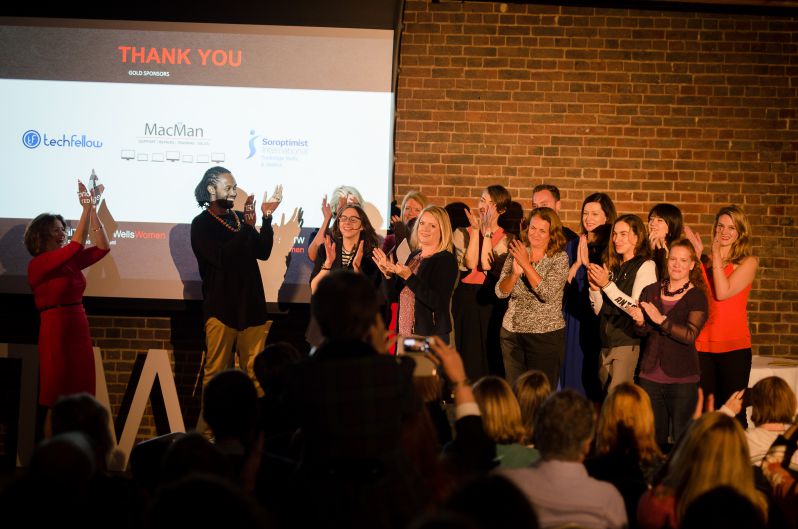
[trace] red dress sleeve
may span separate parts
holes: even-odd
[[[73,241],[61,248],[43,253],[38,255],[29,263],[28,270],[28,280],[31,287],[34,287],[42,282],[49,273],[59,268],[69,261],[83,249],[82,245]]]
[[[92,247],[83,249],[75,257],[75,264],[77,268],[81,270],[90,266],[101,259],[110,252],[110,249],[101,249],[93,245]]]

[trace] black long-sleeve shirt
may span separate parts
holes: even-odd
[[[273,245],[273,230],[271,224],[271,216],[263,218],[260,232],[245,223],[240,212],[232,212],[240,219],[241,227],[237,233],[226,228],[206,210],[193,219],[191,227],[191,245],[198,262],[199,270],[202,280],[204,318],[215,317],[227,326],[240,330],[265,323],[267,318],[265,295],[257,260],[269,259]],[[230,214],[222,218],[229,222],[234,220]]]

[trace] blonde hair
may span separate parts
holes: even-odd
[[[720,209],[715,218],[712,236],[714,239],[719,219],[723,215],[727,215],[732,219],[735,229],[738,233],[738,237],[732,244],[728,255],[726,261],[730,263],[739,264],[745,258],[752,255],[752,244],[750,240],[751,232],[751,226],[747,218],[742,209],[735,205],[730,205]]]
[[[534,422],[538,409],[542,403],[551,393],[551,385],[547,376],[543,371],[537,370],[531,370],[524,373],[517,378],[513,386],[513,391],[518,401],[521,412],[522,423],[526,431],[527,438],[524,442],[527,444],[531,443],[534,432]]]
[[[614,452],[625,444],[631,443],[639,459],[646,464],[664,458],[655,440],[655,430],[653,410],[649,396],[640,386],[631,382],[626,382],[618,385],[612,390],[603,403],[597,425],[596,442],[596,451],[598,455]]]
[[[494,376],[487,376],[478,380],[473,387],[474,396],[481,412],[483,425],[486,435],[498,444],[522,443],[526,437],[526,432],[521,421],[521,409],[509,384],[502,378]]]
[[[758,510],[762,516],[763,521],[767,521],[767,502],[763,494],[755,489],[753,468],[750,462],[750,455],[747,441],[741,426],[735,419],[718,412],[709,412],[693,423],[675,452],[667,476],[663,482],[674,490],[676,498],[676,509],[677,519],[683,519],[687,507],[702,494],[720,486],[727,486],[748,499]]]
[[[416,190],[412,190],[407,192],[401,203],[401,207],[400,218],[403,214],[408,201],[413,200],[417,202],[421,205],[422,209],[426,207],[429,202],[426,196],[420,192]]]
[[[535,208],[530,211],[521,227],[520,239],[528,246],[528,229],[533,219],[537,217],[549,223],[549,233],[550,239],[546,251],[546,256],[551,257],[565,248],[566,240],[563,231],[562,223],[558,215],[553,209],[545,207]]]
[[[768,423],[792,423],[796,415],[796,396],[789,384],[780,377],[772,376],[759,380],[750,390],[752,413],[751,418],[754,425],[758,426]]]
[[[429,205],[424,208],[419,215],[417,220],[414,225],[410,238],[410,246],[414,249],[418,249],[418,230],[421,219],[425,213],[429,213],[434,218],[438,224],[441,234],[440,242],[438,248],[434,251],[437,253],[446,250],[452,253],[453,249],[452,237],[453,239],[452,229],[448,214],[444,208],[433,205]]]

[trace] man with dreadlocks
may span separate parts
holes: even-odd
[[[214,375],[230,366],[234,348],[239,356],[239,365],[255,380],[253,369],[255,356],[265,348],[267,315],[264,291],[257,260],[267,260],[271,254],[273,243],[272,213],[280,205],[282,190],[278,185],[272,198],[267,201],[265,194],[261,205],[262,221],[260,230],[255,229],[256,217],[254,194],[247,197],[243,214],[232,209],[237,193],[236,180],[227,168],[216,166],[207,170],[195,190],[195,198],[204,211],[193,219],[191,227],[191,245],[197,260],[202,281],[204,324],[206,344],[203,379],[203,388]]]

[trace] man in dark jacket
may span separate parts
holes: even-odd
[[[232,209],[237,193],[237,182],[229,170],[219,166],[208,169],[195,189],[195,198],[204,211],[193,219],[191,227],[191,245],[197,260],[202,281],[204,324],[206,347],[204,364],[203,387],[217,373],[232,366],[232,356],[234,346],[239,354],[239,363],[255,382],[253,367],[255,355],[265,348],[267,315],[264,291],[257,260],[268,260],[273,246],[272,214],[280,202],[279,192],[269,201],[261,204],[262,224],[259,231],[255,229],[256,217],[254,195],[249,196],[245,204],[243,214]]]

